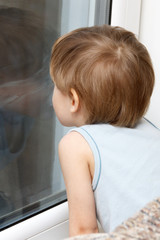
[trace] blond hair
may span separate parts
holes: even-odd
[[[147,50],[143,44],[138,41],[134,34],[119,27],[113,27],[106,25],[77,29],[67,34],[58,39],[54,45],[52,51],[50,65],[50,74],[57,87],[63,92],[69,94],[71,88],[74,88],[78,94],[81,101],[88,112],[87,124],[102,123],[109,123],[118,126],[133,127],[137,122],[145,113],[148,107],[154,84],[154,73],[150,57]]]

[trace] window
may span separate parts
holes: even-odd
[[[11,1],[4,0],[0,10],[0,28],[4,30],[1,35],[1,48],[2,48],[0,77],[1,75],[0,89],[1,93],[0,110],[0,131],[1,135],[0,150],[0,217],[1,230],[11,224],[37,212],[56,204],[66,199],[64,184],[60,171],[60,167],[57,159],[57,143],[63,134],[64,129],[58,125],[52,106],[51,96],[52,98],[53,85],[50,79],[48,70],[50,53],[52,44],[60,34],[62,2],[57,0],[55,1],[14,1],[14,5]]]
[[[62,127],[56,118],[52,106],[52,99],[53,85],[49,75],[49,64],[51,48],[55,40],[62,34],[79,27],[105,23],[109,23],[111,1],[81,0],[17,0],[13,1],[7,0],[0,0],[0,27],[1,31],[0,42],[0,141],[0,229],[3,230],[14,224],[49,208],[66,201],[66,197],[65,188],[58,159],[57,147],[60,139],[69,129]]]

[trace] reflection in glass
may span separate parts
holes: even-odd
[[[49,76],[49,63],[51,47],[53,43],[59,35],[60,18],[61,10],[61,1],[41,1],[23,1],[4,1],[0,0],[0,27],[1,31],[0,38],[0,132],[0,223],[1,229],[12,223],[20,220],[38,211],[55,204],[60,201],[66,198],[61,174],[56,152],[57,144],[63,133],[63,128],[57,126],[55,115],[53,111],[51,98],[52,98],[53,85]],[[52,21],[52,28],[50,23]]]

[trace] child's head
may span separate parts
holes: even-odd
[[[154,84],[154,73],[150,57],[146,49],[136,38],[134,34],[119,27],[113,27],[106,25],[98,26],[78,29],[67,34],[58,39],[54,45],[52,51],[50,67],[51,76],[57,87],[61,91],[69,95],[72,88],[76,91],[79,97],[80,101],[86,109],[88,114],[87,124],[102,123],[108,123],[119,126],[133,127],[137,122],[145,113],[148,107]]]

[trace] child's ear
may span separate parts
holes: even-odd
[[[71,104],[70,111],[73,113],[78,111],[80,104],[79,97],[75,89],[71,88],[70,91]]]

